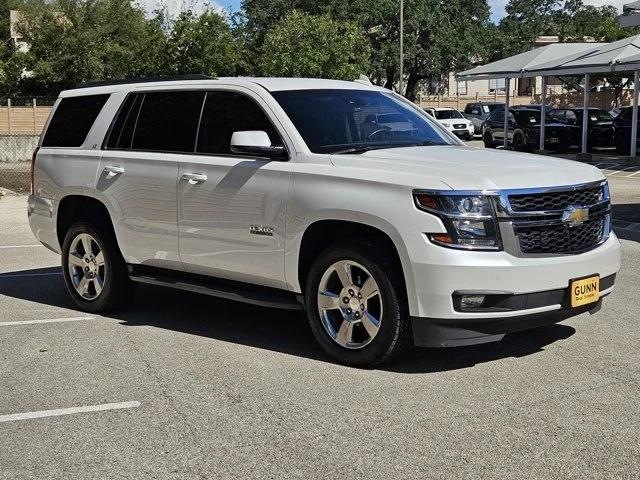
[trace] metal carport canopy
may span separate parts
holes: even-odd
[[[459,80],[476,80],[504,78],[506,82],[505,89],[505,105],[507,109],[509,105],[510,85],[510,78],[521,78],[530,70],[549,63],[556,64],[569,57],[573,58],[576,55],[580,55],[598,48],[607,44],[599,43],[556,43],[537,48],[497,61],[458,73],[455,77]],[[544,150],[545,142],[545,121],[544,108],[541,108],[541,121],[540,150]],[[543,76],[542,106],[546,100],[546,74],[527,75],[530,76]],[[504,132],[508,131],[509,116],[505,114],[504,125]],[[508,145],[508,135],[504,134],[503,145],[506,149]]]
[[[505,78],[518,78],[523,76],[529,70],[545,64],[558,62],[570,56],[592,50],[607,44],[597,43],[556,43],[534,49],[500,60],[468,70],[458,73],[456,76],[458,80],[475,80]]]
[[[557,75],[584,75],[585,79],[583,126],[583,153],[586,153],[586,132],[588,125],[587,113],[589,90],[589,74],[594,73],[623,72],[634,72],[634,87],[632,119],[630,141],[630,157],[636,157],[636,151],[638,108],[638,92],[640,88],[640,35],[636,35],[618,41],[603,45],[589,51],[566,56],[564,59],[549,62],[529,68],[523,76]]]

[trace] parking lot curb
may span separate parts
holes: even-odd
[[[18,193],[8,189],[0,187],[0,197],[5,196],[18,196]]]

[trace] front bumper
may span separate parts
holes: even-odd
[[[412,326],[415,345],[423,347],[447,347],[464,346],[498,341],[502,339],[506,334],[553,324],[586,312],[595,313],[601,308],[602,299],[612,292],[615,281],[615,274],[601,280],[603,291],[598,302],[574,308],[570,307],[570,296],[568,288],[537,293],[529,295],[515,295],[514,298],[523,297],[530,299],[534,298],[540,303],[547,301],[545,306],[552,306],[554,310],[526,314],[513,317],[464,319],[455,320],[412,317]],[[533,308],[528,311],[536,310]]]
[[[533,318],[537,321],[552,323],[582,313],[585,309],[568,309],[562,292],[567,292],[571,280],[598,274],[602,280],[615,275],[620,267],[620,246],[617,237],[612,233],[607,241],[593,250],[580,254],[543,257],[517,257],[506,252],[485,252],[461,251],[434,246],[424,239],[421,250],[421,259],[413,259],[412,265],[416,297],[411,309],[415,344],[425,346],[448,346],[499,340],[504,333],[511,331],[507,325],[511,322],[527,328],[526,320]],[[462,291],[501,295],[521,295],[556,291],[555,295],[550,294],[548,303],[538,300],[534,302],[513,302],[514,308],[507,311],[463,312],[455,310],[454,294]],[[609,286],[603,283],[600,296],[605,296],[613,291],[613,283]],[[486,329],[478,330],[484,321],[491,325],[491,333],[486,333]],[[472,337],[460,331],[469,330],[469,325],[475,325]],[[447,336],[434,333],[434,329],[449,332]]]

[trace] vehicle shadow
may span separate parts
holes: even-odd
[[[619,238],[633,241],[640,242],[640,230],[638,230],[638,225],[640,225],[640,204],[636,203],[630,204],[613,204],[612,206],[613,228]]]
[[[150,326],[293,355],[318,361],[331,362],[316,343],[307,324],[305,315],[301,312],[265,308],[161,287],[141,286],[127,310],[101,315],[119,320],[123,326],[133,328]],[[522,357],[542,351],[548,345],[571,336],[576,330],[563,324],[548,327],[507,335],[502,342],[475,346],[444,349],[416,349],[396,361],[383,366],[379,369],[400,373],[431,373],[466,368],[479,364],[510,357]],[[68,295],[59,267],[12,272],[0,274],[0,295],[58,307],[74,309],[74,305]],[[10,315],[5,311],[3,317]]]

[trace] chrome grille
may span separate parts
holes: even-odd
[[[603,238],[607,221],[606,215],[598,218],[593,218],[578,226],[570,226],[563,223],[557,224],[530,226],[522,226],[514,225],[514,231],[519,241],[521,252],[527,254],[576,254],[592,249],[600,243]]]
[[[539,193],[525,194],[513,194],[508,196],[509,203],[513,212],[525,212],[562,210],[570,206],[580,205],[585,206],[594,205],[600,202],[604,199],[604,187],[601,185],[598,186],[575,190]]]

